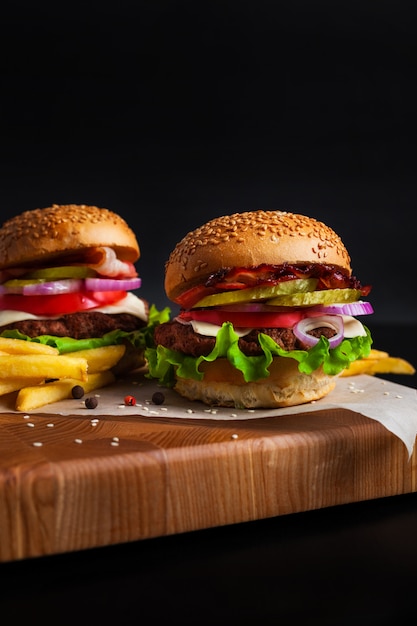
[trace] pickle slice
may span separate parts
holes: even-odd
[[[229,304],[249,302],[255,300],[266,300],[278,296],[303,292],[313,292],[318,282],[316,278],[309,278],[307,279],[297,279],[284,281],[273,286],[264,286],[231,291],[214,294],[205,297],[192,307],[195,308],[217,306],[224,306]]]
[[[13,287],[23,287],[27,285],[38,284],[40,284],[46,282],[46,279],[42,279],[38,278],[40,279],[11,279],[2,284],[6,287],[12,288]]]
[[[84,266],[62,266],[46,268],[42,268],[30,271],[26,274],[22,280],[27,279],[58,280],[68,278],[83,278],[96,276],[96,272],[91,268]]]
[[[303,306],[310,306],[320,304],[349,303],[354,302],[360,299],[360,291],[358,290],[345,288],[346,289],[334,289],[322,290],[305,293],[297,293],[285,295],[280,295],[269,300],[264,304],[276,306],[294,306],[298,307]]]

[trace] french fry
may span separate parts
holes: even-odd
[[[343,377],[353,376],[363,374],[373,375],[376,374],[398,374],[411,375],[415,373],[415,368],[407,361],[399,357],[392,357],[386,352],[374,349],[372,349],[369,356],[351,363],[348,369],[344,370],[340,375]]]
[[[17,395],[15,407],[17,411],[29,412],[40,407],[72,397],[72,388],[76,385],[81,384],[79,380],[69,378],[33,386],[28,386],[21,388]],[[115,377],[110,370],[88,375],[87,380],[82,383],[85,394],[115,382]]]
[[[110,345],[97,348],[88,349],[69,353],[65,356],[72,357],[85,358],[88,364],[88,374],[105,371],[110,369],[119,362],[125,352],[126,348],[124,345]]]
[[[59,353],[58,349],[48,345],[19,339],[0,337],[0,352],[7,354],[35,354],[54,355],[58,355]]]
[[[78,357],[71,357],[64,355],[28,354],[16,354],[11,355],[0,355],[0,379],[19,378],[40,378],[44,379],[75,378],[83,381],[87,380],[87,375],[88,365],[86,359]]]
[[[0,396],[22,389],[24,387],[37,385],[43,382],[45,378],[29,378],[20,378],[0,379]]]
[[[368,357],[366,358],[369,359],[380,359],[385,358],[389,356],[389,354],[388,352],[379,350],[372,348]]]

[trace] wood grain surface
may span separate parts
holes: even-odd
[[[79,550],[253,520],[416,491],[416,454],[409,460],[405,445],[376,421],[343,409],[328,409],[315,412],[250,420],[222,421],[120,416],[100,416],[94,412],[95,423],[84,416],[53,416],[40,413],[30,417],[14,413],[0,413],[0,562]]]

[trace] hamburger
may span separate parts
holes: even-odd
[[[146,350],[150,375],[163,385],[172,387],[183,397],[210,405],[241,408],[271,408],[298,405],[322,398],[334,389],[338,375],[356,360],[369,355],[372,342],[370,331],[356,317],[373,313],[371,304],[363,300],[371,290],[370,286],[363,286],[352,273],[350,256],[340,237],[327,225],[311,217],[283,211],[256,210],[214,218],[186,235],[175,247],[165,264],[165,290],[169,299],[179,306],[179,312],[174,318],[154,328],[155,347]]]
[[[84,205],[54,205],[50,207],[26,211],[6,221],[0,229],[0,335],[46,343],[57,347],[61,353],[121,343],[126,345],[125,354],[115,368],[115,375],[143,366],[146,335],[150,326],[150,311],[148,302],[132,293],[141,287],[141,281],[134,264],[140,257],[140,250],[135,234],[121,216],[107,209]]]

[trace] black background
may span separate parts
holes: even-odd
[[[416,204],[415,113],[415,26],[411,1],[290,1],[122,1],[114,3],[86,2],[3,2],[0,39],[1,111],[1,158],[0,203],[2,219],[28,209],[59,203],[84,203],[107,207],[125,216],[137,234],[142,254],[137,266],[143,281],[141,295],[161,307],[167,303],[163,287],[164,264],[174,246],[188,231],[216,215],[254,209],[283,209],[307,214],[327,222],[340,234],[351,254],[353,270],[362,283],[374,286],[370,298],[376,310],[371,323],[414,324],[415,230],[412,223]]]
[[[165,0],[101,2],[24,2],[3,0],[0,10],[0,210],[2,219],[32,208],[72,202],[109,207],[127,219],[136,232],[143,253],[137,267],[143,279],[142,294],[161,307],[167,303],[163,289],[164,262],[179,239],[190,230],[216,215],[259,208],[298,211],[325,221],[341,235],[350,252],[354,271],[363,283],[372,283],[376,345],[411,359],[415,353],[415,313],[415,120],[416,35],[412,1],[324,0],[178,2]],[[2,613],[8,624],[17,618],[59,625],[109,620],[119,624],[148,623],[154,618],[181,624],[294,624],[386,625],[407,623],[415,606],[416,494],[408,495],[101,549],[2,565]]]

